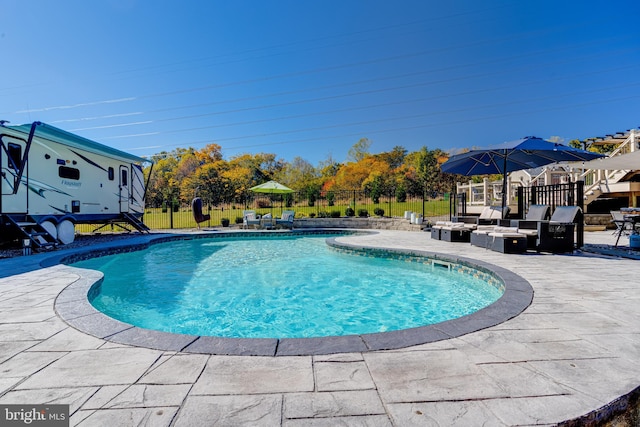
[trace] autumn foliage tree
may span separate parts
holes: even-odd
[[[156,208],[164,203],[178,200],[185,204],[197,195],[210,205],[225,203],[248,204],[248,197],[252,197],[249,188],[272,179],[276,180],[295,190],[311,204],[319,197],[334,197],[337,192],[358,190],[363,191],[376,202],[382,197],[395,195],[399,200],[407,195],[422,196],[425,192],[450,191],[452,178],[441,173],[439,165],[447,159],[447,154],[439,150],[430,150],[425,147],[411,153],[401,146],[395,146],[391,151],[374,154],[369,153],[371,140],[362,137],[349,152],[349,161],[341,164],[329,157],[315,167],[301,157],[296,157],[290,162],[281,161],[272,153],[241,154],[225,160],[220,145],[210,144],[198,150],[191,148],[179,148],[170,152],[162,152],[152,157],[154,164],[150,178],[148,167],[145,172],[148,178],[147,204]]]

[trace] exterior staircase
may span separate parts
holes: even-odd
[[[113,229],[114,226],[119,228],[128,232],[132,231],[128,226],[132,227],[139,232],[143,234],[151,231],[149,227],[144,224],[137,216],[125,212],[121,213],[119,218],[108,221],[93,230],[94,233],[104,228],[109,226]]]
[[[19,221],[8,215],[2,215],[2,221],[4,226],[14,231],[17,235],[30,242],[30,247],[37,251],[51,250],[56,248],[60,244],[59,240],[47,231],[44,227],[33,220],[30,216],[26,215],[25,216],[24,220]]]
[[[141,233],[149,233],[151,229],[147,226],[139,219],[135,216],[129,213],[122,213],[122,215],[127,224],[128,224],[135,228],[135,229]]]
[[[584,180],[585,184],[585,205],[594,201],[600,196],[605,194],[622,193],[627,193],[630,189],[630,184],[626,179],[633,170],[585,170],[579,175],[572,177],[574,181],[577,180]],[[632,130],[627,134],[623,135],[623,137],[615,138],[611,134],[609,138],[602,138],[598,142],[604,144],[608,142],[618,144],[616,149],[611,153],[609,157],[613,157],[633,152],[639,150],[638,144],[640,141],[640,132]]]

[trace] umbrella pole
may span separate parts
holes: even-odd
[[[507,196],[508,198],[507,191],[507,151],[505,148],[504,152],[503,163],[503,172],[502,195],[502,209],[501,213],[502,219],[505,219],[505,215],[507,203]]]

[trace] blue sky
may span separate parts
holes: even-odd
[[[0,89],[0,118],[18,124],[39,120],[142,157],[187,146],[198,148],[217,142],[227,158],[244,153],[270,152],[287,161],[299,156],[315,165],[331,156],[336,161],[345,161],[349,148],[362,137],[371,139],[371,152],[389,151],[398,144],[413,152],[423,146],[451,151],[494,144],[531,135],[547,138],[582,139],[640,127],[640,26],[636,24],[640,9],[638,1],[453,1],[411,0],[394,2],[373,0],[271,1],[59,0],[3,0],[0,18],[0,50],[3,56]]]

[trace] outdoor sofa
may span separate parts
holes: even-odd
[[[471,232],[481,226],[489,224],[496,224],[503,216],[502,207],[486,206],[479,216],[454,216],[451,221],[439,221],[431,228],[431,238],[438,240],[442,240],[452,242],[470,242]],[[506,215],[510,211],[506,206]]]

